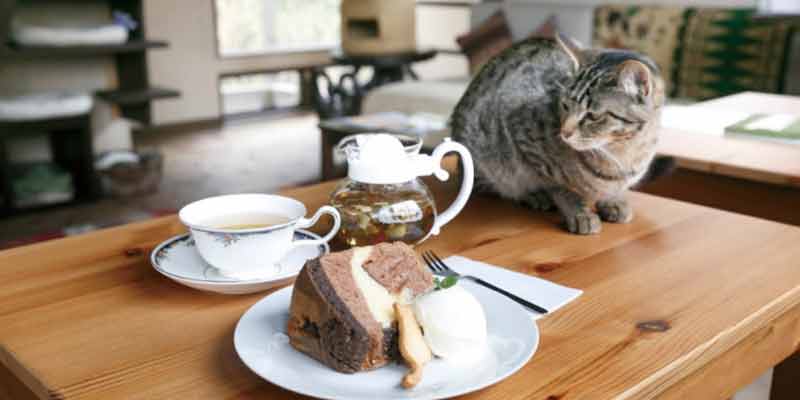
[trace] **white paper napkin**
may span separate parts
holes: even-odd
[[[584,292],[581,290],[564,286],[542,279],[517,272],[459,256],[451,256],[443,260],[449,267],[461,274],[475,276],[546,309],[550,312],[544,315],[531,311],[532,316],[536,319],[549,315],[578,297]]]

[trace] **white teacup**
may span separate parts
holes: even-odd
[[[222,275],[239,279],[252,279],[268,277],[276,272],[282,258],[296,246],[316,246],[327,242],[334,237],[340,227],[340,216],[337,210],[330,206],[322,206],[311,219],[304,218],[306,211],[304,204],[291,198],[276,195],[258,194],[236,194],[208,198],[191,203],[179,211],[179,219],[189,228],[199,254],[212,266],[218,269]],[[240,219],[248,214],[257,215],[271,215],[285,217],[280,224],[246,229],[226,229],[212,224],[227,218]],[[333,226],[330,232],[319,240],[294,240],[294,230],[313,226],[325,212],[333,216]],[[231,224],[247,224],[249,221],[232,221]]]

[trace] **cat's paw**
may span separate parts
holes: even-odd
[[[592,234],[598,234],[601,230],[601,221],[598,215],[590,211],[581,211],[573,215],[565,216],[565,224],[568,231],[575,234],[587,235]]]
[[[596,204],[597,211],[600,217],[604,221],[614,223],[629,223],[633,218],[633,211],[630,205],[624,199],[613,199],[611,200],[606,200],[598,201]]]
[[[544,191],[536,191],[530,193],[522,200],[522,204],[528,207],[538,211],[546,211],[550,210],[554,207],[554,203],[548,193]]]

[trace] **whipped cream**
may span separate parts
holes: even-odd
[[[351,260],[351,271],[355,282],[358,289],[366,299],[367,305],[373,317],[380,323],[383,328],[389,328],[396,319],[395,312],[393,306],[395,302],[406,304],[410,302],[411,293],[409,289],[405,288],[398,294],[392,294],[382,285],[369,275],[369,274],[363,267],[364,262],[368,259],[373,248],[370,245],[365,247],[357,247],[353,249],[353,256]]]
[[[418,298],[414,304],[415,317],[422,327],[424,332],[423,337],[434,355],[444,358],[476,358],[482,354],[487,347],[487,324],[484,310],[476,298],[469,292],[458,284],[449,288],[433,291]]]

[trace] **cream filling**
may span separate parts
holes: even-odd
[[[371,246],[353,248],[353,256],[351,260],[351,269],[354,280],[358,289],[366,299],[367,305],[374,319],[380,323],[383,328],[389,328],[396,319],[396,317],[393,306],[395,302],[400,302],[406,304],[410,302],[411,292],[408,288],[404,288],[399,295],[393,295],[382,285],[369,275],[367,271],[363,268],[363,264],[368,258],[372,250]]]
[[[434,354],[443,358],[459,358],[463,360],[469,359],[474,360],[479,358],[487,347],[487,323],[484,310],[480,302],[469,292],[460,285],[456,285],[450,288],[434,291],[422,296],[415,301],[414,312],[417,319],[424,331],[424,339]]]

